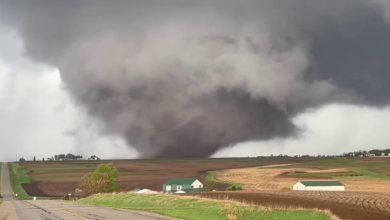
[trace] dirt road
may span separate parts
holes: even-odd
[[[172,218],[165,217],[157,215],[126,210],[105,208],[80,204],[72,202],[49,200],[23,201],[15,200],[12,195],[8,167],[7,163],[3,163],[2,178],[2,182],[4,201],[0,208],[0,220],[57,220],[100,220],[115,219],[113,220],[121,219],[144,220],[172,220]]]

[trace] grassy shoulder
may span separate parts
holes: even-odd
[[[19,199],[26,200],[31,198],[25,191],[22,186],[22,184],[29,183],[31,183],[27,171],[24,170],[22,166],[21,166],[17,163],[9,163],[9,167],[10,175],[11,185],[13,192],[13,193],[18,195]]]
[[[288,220],[292,219],[299,220],[327,220],[336,219],[326,212],[315,210],[311,210],[297,209],[293,210],[273,209],[231,201],[222,201],[189,197],[184,197],[168,195],[142,195],[131,193],[120,193],[118,194],[98,194],[79,200],[80,203],[94,205],[116,208],[129,209],[133,210],[151,212],[186,220],[231,220],[240,219],[253,220],[257,219],[278,220]]]
[[[239,190],[241,190],[243,186],[243,184],[239,183],[235,183],[222,181],[217,179],[216,176],[217,172],[215,171],[211,171],[207,172],[206,180],[209,181],[230,185],[227,189],[227,190],[231,190],[233,187],[234,185],[234,189]]]

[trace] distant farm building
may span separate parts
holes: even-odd
[[[163,186],[163,192],[168,192],[174,193],[178,192],[193,193],[198,193],[203,191],[203,183],[197,179],[195,178],[172,178],[167,181]]]
[[[293,190],[304,191],[345,191],[345,185],[338,181],[299,181],[293,185]]]

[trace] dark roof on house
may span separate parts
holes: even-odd
[[[343,186],[345,185],[338,181],[298,181],[301,182],[303,185],[308,186]]]
[[[191,185],[195,180],[196,182],[197,178],[173,178],[169,179],[167,182],[166,181],[164,185]]]

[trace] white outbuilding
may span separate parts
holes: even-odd
[[[299,181],[293,185],[293,190],[304,191],[345,191],[345,185],[340,182],[341,181],[333,180],[329,181],[319,180],[320,181],[316,180],[309,181],[311,180],[306,180],[304,181]]]

